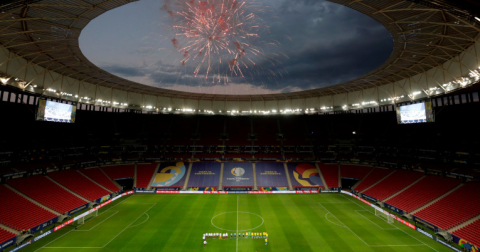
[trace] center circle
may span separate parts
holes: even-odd
[[[211,220],[211,224],[215,227],[219,229],[231,232],[237,232],[241,232],[253,230],[258,228],[262,226],[265,220],[259,215],[251,212],[236,211],[234,212],[226,212],[215,215]]]

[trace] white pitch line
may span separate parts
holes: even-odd
[[[158,203],[154,203],[154,204],[138,217],[131,223],[126,227],[119,233],[103,246],[102,248],[106,247],[107,245],[122,233],[127,229],[141,217],[153,207]]]
[[[120,211],[115,211],[117,212],[113,212],[115,213],[113,214],[100,222],[94,226],[89,229],[85,230],[73,230],[76,232],[83,232],[90,231],[105,221],[112,217]],[[104,213],[108,211],[109,210],[102,212]]]
[[[438,252],[438,251],[422,241],[421,241],[417,238],[408,233],[394,225],[390,223],[389,224],[406,234],[418,241],[425,245],[426,246],[427,246],[433,250]],[[342,196],[349,200],[355,204],[368,211],[369,211],[369,210],[365,208],[361,205],[342,194]]]
[[[371,220],[367,217],[360,213],[361,211],[365,211],[371,213],[370,211],[364,210],[355,210],[355,212],[356,212],[367,220],[369,221],[380,229],[385,230],[398,230],[395,228],[383,228],[381,227],[376,223]]]
[[[237,234],[236,237],[237,235],[236,244],[236,252],[238,252],[238,237],[239,239],[238,235],[239,237],[238,232],[238,220],[239,222],[238,218],[238,214],[239,200],[239,195],[237,195],[237,226],[236,230]]]

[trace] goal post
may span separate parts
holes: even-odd
[[[77,225],[81,225],[85,223],[85,221],[87,221],[98,216],[98,209],[95,209],[95,210],[88,214],[84,216],[83,216],[77,220]]]
[[[385,220],[389,223],[394,223],[394,217],[389,214],[389,213],[379,209],[375,208],[375,214],[376,216],[381,218]]]

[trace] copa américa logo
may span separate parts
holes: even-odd
[[[240,167],[236,167],[232,169],[231,172],[233,175],[239,177],[244,175],[245,171],[243,168]]]

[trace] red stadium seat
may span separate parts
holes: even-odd
[[[85,177],[76,170],[63,170],[65,171],[53,172],[48,174],[48,176],[72,191],[89,200],[93,201],[102,197],[110,194],[110,193]]]
[[[411,212],[430,202],[439,197],[460,184],[462,182],[459,180],[431,175],[429,175],[424,178],[403,192],[385,202],[407,212]]]
[[[394,171],[391,169],[374,168],[374,170],[359,183],[354,189],[355,190],[359,192],[363,191],[364,190],[380,180],[392,172]]]
[[[127,164],[129,165],[119,165],[109,166],[105,166],[101,168],[108,176],[111,179],[116,180],[114,179],[127,178],[133,178],[134,176],[134,171],[135,165]]]
[[[386,198],[394,194],[417,180],[422,177],[424,173],[417,172],[405,170],[397,170],[391,175],[386,178],[379,183],[362,193],[382,201]]]
[[[8,184],[34,200],[48,207],[53,210],[63,214],[69,211],[87,203],[87,202],[77,197],[61,187],[42,175],[37,175],[28,177],[11,180],[8,181]]]
[[[31,202],[3,185],[0,185],[0,206],[0,222],[5,225],[13,229],[21,231],[30,229],[48,221],[58,216],[50,212]]]
[[[99,169],[101,168],[92,168],[90,169],[82,169],[81,172],[86,175],[93,180],[113,192],[116,192],[120,190],[104,173]]]
[[[319,164],[319,167],[321,171],[326,183],[328,187],[334,188],[339,187],[339,180],[338,165],[336,164]]]
[[[158,164],[159,163],[153,163],[151,164],[138,164],[137,167],[137,178],[136,187],[139,188],[146,188],[148,187],[154,172]]]

